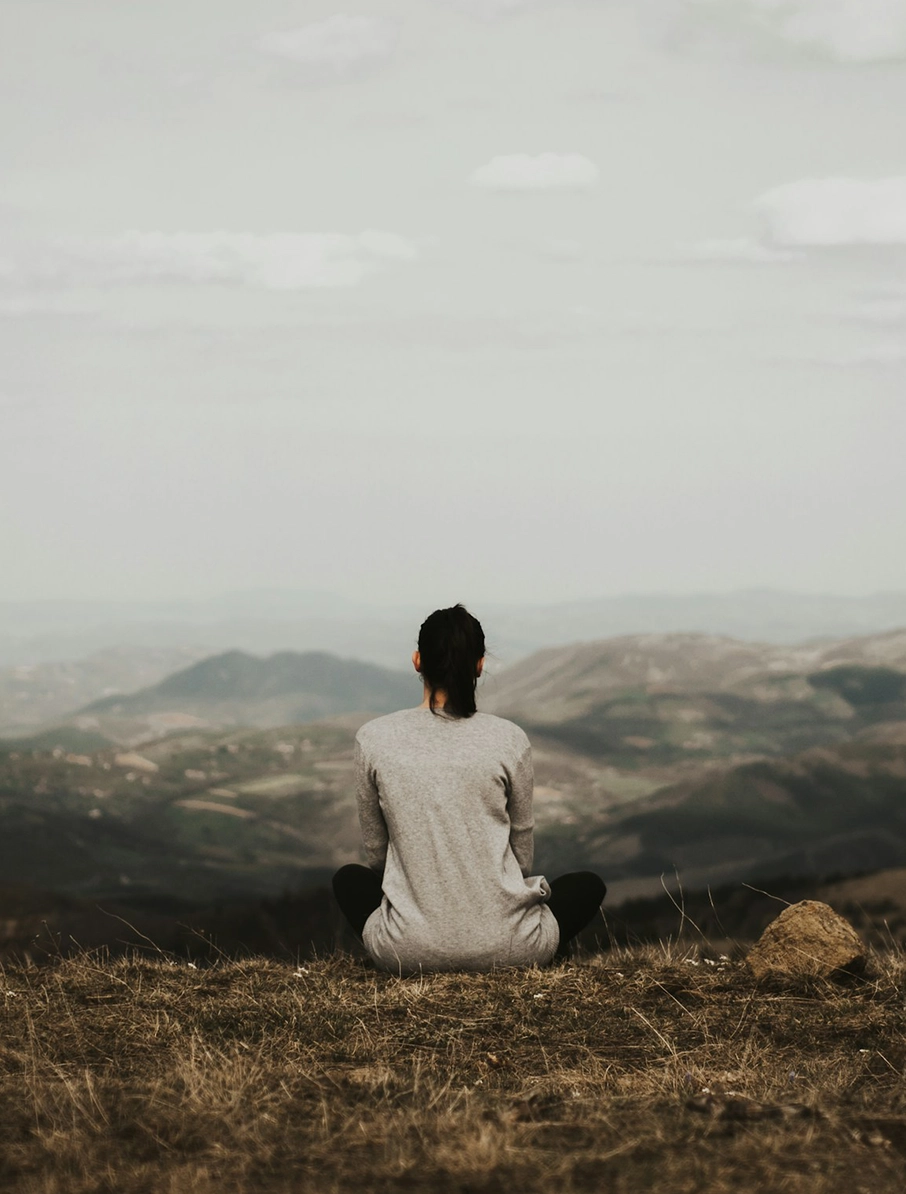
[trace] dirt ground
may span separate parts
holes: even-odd
[[[42,967],[6,967],[0,974],[0,1186],[9,1194],[211,1194],[223,1192],[458,1191],[470,1194],[671,1191],[903,1194],[906,1182],[906,960],[900,952],[875,953],[862,978],[755,982],[742,959],[719,956],[700,944],[613,951],[547,969],[397,978],[341,954],[294,966],[256,959],[221,962],[204,969],[164,956],[111,960],[90,954]]]

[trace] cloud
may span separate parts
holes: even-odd
[[[889,60],[906,56],[906,5],[903,0],[681,0],[681,7],[687,20],[705,20],[725,29],[728,23],[743,31],[775,37],[789,44],[811,50],[838,62],[853,63]]]
[[[440,0],[449,7],[456,8],[482,20],[493,20],[515,14],[550,1],[551,0]]]
[[[906,293],[901,297],[893,296],[866,300],[851,309],[848,313],[849,318],[864,323],[887,326],[901,324],[906,324]]]
[[[806,250],[875,246],[906,246],[906,180],[905,176],[874,181],[846,178],[807,179],[781,185],[757,197],[749,207],[762,221],[761,235],[705,240],[679,249],[680,259],[688,261],[759,265],[782,264],[804,260]],[[868,307],[863,307],[864,317],[874,322],[894,322],[901,307],[902,294],[895,294],[892,302],[874,304],[871,316]]]
[[[586,250],[581,242],[571,238],[560,237],[545,239],[537,244],[537,253],[544,259],[551,261],[572,263],[583,260],[586,256]]]
[[[0,318],[27,318],[49,316],[90,316],[98,313],[98,304],[71,295],[52,293],[34,293],[26,294],[0,295]]]
[[[470,179],[471,185],[483,189],[499,191],[555,190],[588,189],[596,184],[599,174],[598,169],[588,158],[576,153],[557,154],[548,152],[536,155],[518,154],[497,156],[473,172]]]
[[[754,207],[765,222],[771,241],[780,246],[825,247],[867,245],[906,245],[906,176],[874,181],[845,178],[809,179],[783,185],[765,193],[755,201]]]
[[[258,46],[262,51],[291,61],[301,67],[306,75],[315,78],[343,78],[383,62],[391,56],[396,46],[398,33],[396,24],[381,18],[340,13],[317,22],[293,29],[268,33],[259,38]]]
[[[699,242],[691,246],[684,254],[688,259],[704,262],[754,264],[782,264],[802,260],[804,255],[800,252],[770,247],[748,237],[741,237],[729,239],[712,239]]]
[[[36,258],[19,264],[18,280],[44,282],[95,284],[171,281],[187,283],[233,284],[278,291],[313,288],[355,286],[387,261],[411,261],[418,255],[415,243],[390,231],[368,230],[357,235],[280,233],[266,235],[220,231],[197,233],[130,230],[114,237],[102,239],[65,238],[55,241]]]
[[[813,357],[810,363],[838,368],[858,369],[863,368],[901,366],[906,362],[906,344],[895,342],[887,342],[850,350],[844,350]]]

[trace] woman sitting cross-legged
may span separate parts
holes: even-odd
[[[533,777],[530,741],[512,721],[476,711],[475,688],[484,664],[485,644],[481,625],[463,606],[434,611],[422,625],[412,661],[424,684],[423,705],[370,720],[357,732],[354,751],[359,818],[368,866],[346,865],[334,875],[333,888],[339,906],[378,967],[403,974],[437,970],[489,970],[497,967],[543,965],[566,956],[569,941],[596,916],[607,888],[593,872],[570,873],[552,881],[531,873],[533,857]]]

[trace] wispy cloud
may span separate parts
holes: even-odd
[[[802,260],[805,255],[801,252],[769,246],[749,237],[704,240],[684,249],[681,254],[685,259],[704,262],[765,265],[783,264]]]
[[[376,17],[340,13],[298,28],[264,34],[257,43],[262,51],[293,62],[310,78],[343,78],[383,62],[391,56],[397,44],[398,32],[396,23]]]
[[[586,256],[586,250],[580,241],[566,237],[557,237],[543,240],[537,243],[536,250],[541,258],[550,261],[572,263],[583,260]]]
[[[414,260],[418,253],[415,243],[395,233],[370,229],[357,235],[284,233],[267,235],[221,231],[198,233],[131,230],[110,238],[61,238],[54,241],[39,254],[18,262],[13,281],[85,285],[165,281],[186,283],[233,284],[279,291],[311,288],[355,286],[384,263]]]
[[[765,193],[754,202],[755,209],[764,220],[771,240],[780,246],[827,247],[854,245],[906,245],[906,176],[873,181],[850,178],[807,179],[782,185]]]
[[[906,343],[892,341],[857,348],[834,351],[812,357],[810,363],[837,368],[857,369],[879,367],[898,367],[906,363]]]
[[[883,295],[876,295],[865,299],[847,311],[848,318],[862,323],[885,326],[906,325],[906,288]]]
[[[484,20],[492,20],[517,13],[550,1],[551,0],[439,0],[439,2]]]
[[[470,178],[471,185],[478,188],[497,191],[576,190],[587,189],[595,185],[599,176],[598,168],[586,157],[577,153],[558,153],[547,152],[536,155],[516,154],[498,156],[474,171]]]
[[[815,250],[865,246],[906,246],[906,176],[879,180],[848,178],[805,179],[780,185],[755,198],[748,207],[761,223],[758,235],[708,239],[678,248],[679,260],[733,264],[772,265],[803,261],[808,250]],[[874,304],[872,322],[884,322],[884,312],[900,311],[900,294],[891,302]]]
[[[681,9],[687,20],[710,22],[714,28],[730,32],[747,30],[755,34],[773,36],[785,43],[813,51],[840,63],[855,63],[889,60],[906,56],[906,5],[903,0],[680,0]]]
[[[98,303],[72,294],[44,293],[40,293],[0,294],[0,318],[15,319],[15,318],[89,316],[98,314]]]

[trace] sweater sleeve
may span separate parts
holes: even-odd
[[[533,769],[530,744],[526,741],[523,749],[508,771],[509,789],[507,807],[510,820],[510,844],[523,875],[527,876],[531,873],[534,846],[533,841],[534,824],[532,803],[533,791]]]
[[[354,758],[357,804],[364,849],[368,866],[380,876],[383,872],[387,853],[389,836],[385,820],[379,804],[379,795],[373,772],[360,741],[356,738],[354,746]]]

